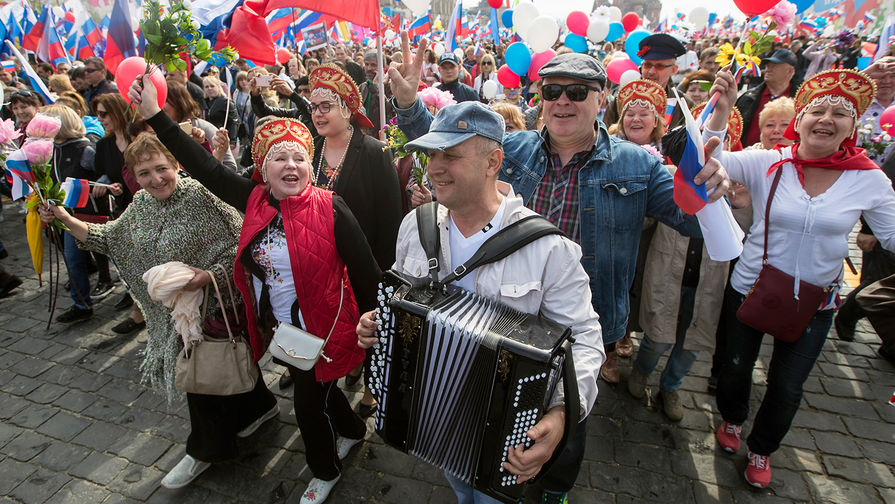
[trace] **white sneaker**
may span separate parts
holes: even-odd
[[[251,436],[262,424],[278,415],[280,410],[278,404],[275,404],[273,408],[257,419],[251,424],[237,433],[237,437],[244,438]]]
[[[191,482],[199,475],[211,466],[211,463],[199,461],[189,455],[187,455],[161,480],[161,486],[170,489],[177,489],[186,486]]]
[[[351,449],[356,445],[363,441],[363,438],[357,439],[353,439],[349,438],[339,437],[337,441],[337,450],[338,456],[340,460],[344,460],[348,455]]]
[[[341,477],[339,476],[334,479],[327,481],[316,478],[312,478],[300,501],[300,504],[317,504],[322,503],[325,501],[332,489]]]

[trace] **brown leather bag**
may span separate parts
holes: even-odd
[[[765,216],[763,265],[759,275],[737,312],[737,318],[743,323],[785,342],[793,342],[798,340],[829,294],[830,288],[824,288],[799,280],[798,297],[793,293],[794,277],[768,264],[767,244],[768,240],[768,226],[771,204],[783,170],[778,168],[767,199]]]

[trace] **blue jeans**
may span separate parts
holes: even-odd
[[[457,478],[445,471],[444,475],[457,496],[458,504],[502,504],[500,501],[474,489],[464,481]]]
[[[635,363],[636,371],[645,376],[651,374],[655,369],[662,354],[673,347],[660,379],[661,389],[669,392],[677,390],[692,367],[698,353],[684,348],[685,337],[692,320],[695,301],[696,287],[682,287],[676,334],[676,342],[672,344],[655,342],[645,333],[639,348]]]
[[[69,278],[71,283],[70,294],[74,302],[75,306],[81,309],[92,309],[92,303],[90,297],[90,286],[88,270],[89,253],[78,248],[75,238],[68,232],[64,232],[64,254],[67,262]]]
[[[768,367],[767,388],[747,441],[749,450],[760,455],[767,456],[776,451],[788,431],[802,399],[803,385],[821,352],[833,319],[834,310],[823,310],[817,312],[799,339],[791,344],[774,339],[773,353]],[[723,358],[716,396],[717,404],[724,420],[737,425],[743,424],[748,416],[753,371],[759,352],[764,334],[738,320],[735,313],[746,297],[729,286],[725,294],[727,303],[722,322],[727,324],[727,344]]]

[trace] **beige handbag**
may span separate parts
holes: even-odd
[[[225,313],[223,318],[228,335],[227,339],[210,338],[206,334],[201,341],[190,341],[181,351],[176,361],[175,387],[180,391],[189,393],[224,396],[245,393],[253,390],[259,377],[258,367],[255,365],[251,348],[241,334],[234,334],[226,313],[228,306],[224,302],[213,273],[209,271],[213,287],[221,308]],[[238,324],[239,319],[238,310],[226,270],[221,265],[216,265],[223,273],[230,296],[230,307]],[[208,288],[206,285],[205,298],[201,315],[204,320],[208,302]]]
[[[325,340],[293,325],[285,322],[279,322],[268,349],[271,354],[278,359],[299,369],[306,371],[312,369],[321,356],[328,362],[332,362],[330,358],[323,354],[323,350],[333,332],[338,320],[342,307],[344,295],[344,281],[340,279],[341,288],[339,308],[332,327]]]

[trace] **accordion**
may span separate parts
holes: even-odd
[[[566,428],[564,439],[555,452],[554,458],[560,453],[579,416],[577,387],[571,355],[571,329],[539,317],[523,313],[453,285],[434,287],[425,279],[408,278],[391,270],[386,273],[378,292],[379,344],[372,349],[368,385],[379,403],[376,430],[386,443],[437,466],[482,492],[506,502],[516,502],[522,497],[523,484],[516,484],[516,476],[501,467],[511,447],[532,445],[526,434],[544,415],[560,378],[565,376]]]

